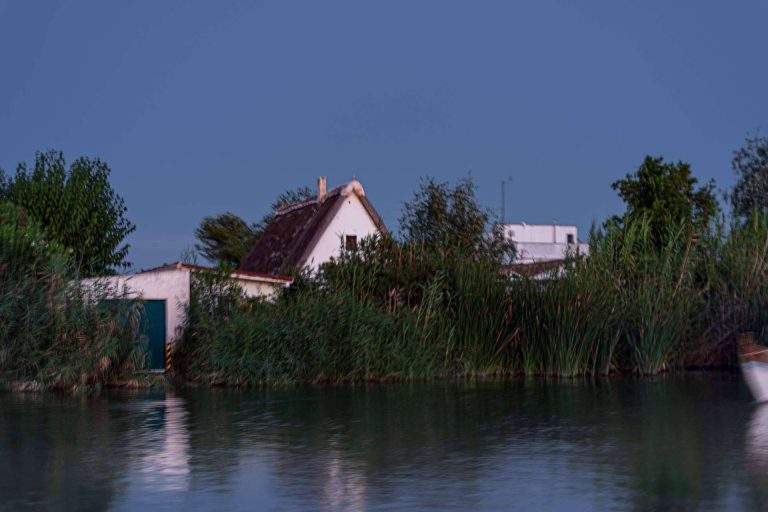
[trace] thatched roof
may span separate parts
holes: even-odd
[[[306,265],[308,257],[333,218],[350,194],[355,194],[361,202],[380,232],[385,235],[387,231],[380,217],[367,198],[361,185],[356,179],[331,190],[322,198],[315,198],[286,206],[276,211],[274,217],[262,236],[241,265],[239,270],[272,274],[278,274],[286,272],[292,268],[300,268]]]

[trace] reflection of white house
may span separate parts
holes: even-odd
[[[270,274],[287,272],[291,269],[307,268],[314,270],[340,253],[342,244],[348,248],[355,248],[359,240],[368,236],[387,233],[386,227],[368,199],[360,182],[354,179],[327,192],[325,177],[319,177],[317,195],[311,199],[285,206],[276,211],[272,220],[262,236],[241,265],[240,270]]]
[[[322,509],[335,510],[362,511],[366,510],[367,487],[365,477],[358,467],[348,463],[336,450],[330,449],[329,458],[323,469],[325,480],[322,487]]]
[[[746,451],[747,467],[750,471],[763,476],[768,470],[768,404],[764,403],[753,409],[751,420],[750,419],[745,437],[746,445]]]
[[[151,488],[156,491],[167,492],[188,492],[190,485],[190,450],[188,420],[188,413],[184,399],[176,397],[169,393],[163,400],[138,402],[142,408],[143,421],[133,438],[131,449],[132,468],[130,481],[137,494],[146,493],[146,488]],[[128,489],[129,494],[134,489]]]
[[[519,224],[503,224],[503,231],[506,238],[514,243],[516,250],[515,263],[524,264],[541,263],[562,260],[569,254],[573,255],[578,254],[587,255],[589,250],[588,244],[579,241],[576,226],[564,225],[539,225],[523,223]]]

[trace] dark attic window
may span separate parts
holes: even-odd
[[[345,240],[345,248],[348,250],[353,251],[357,249],[357,236],[353,235],[346,235]]]

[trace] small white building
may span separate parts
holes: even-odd
[[[141,301],[144,307],[145,327],[141,329],[149,341],[149,369],[161,369],[166,367],[166,345],[172,345],[180,334],[186,319],[186,308],[189,303],[191,292],[192,274],[215,271],[210,268],[178,262],[131,274],[85,279],[80,284],[87,288],[97,289],[115,298]],[[270,298],[281,289],[290,285],[291,278],[280,275],[267,275],[259,273],[238,270],[232,273],[231,277],[247,297],[257,297]]]
[[[340,254],[342,246],[349,248],[356,248],[359,240],[368,236],[388,234],[380,217],[367,197],[360,181],[354,180],[327,191],[325,177],[318,177],[317,195],[311,199],[285,206],[276,211],[272,220],[262,236],[241,265],[240,270],[268,274],[285,273],[292,269],[304,269],[317,270],[319,266]]]
[[[577,254],[588,255],[589,249],[588,244],[579,241],[576,225],[541,225],[523,223],[519,224],[503,224],[503,235],[514,244],[516,251],[514,264],[528,264],[561,261],[565,259],[568,254],[573,255]]]

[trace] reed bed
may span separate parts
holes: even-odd
[[[73,285],[73,281],[58,274],[52,273],[40,276],[21,275],[12,277],[5,274],[0,282],[0,382],[33,389],[85,389],[104,384],[115,378],[132,374],[135,369],[142,367],[143,348],[136,338],[140,313],[138,305],[123,301],[98,303],[93,301],[96,290],[85,291]]]
[[[137,337],[139,306],[128,301],[107,301],[112,295],[98,285],[86,289],[78,285],[76,268],[66,252],[56,245],[45,242],[43,233],[18,210],[8,205],[0,205],[0,384],[35,390],[50,388],[84,389],[99,386],[113,378],[131,373],[142,365],[143,349]]]
[[[768,218],[757,216],[749,223],[724,229],[721,224],[704,233],[673,222],[662,236],[652,231],[649,219],[630,219],[623,225],[593,230],[589,258],[572,256],[548,279],[510,278],[499,272],[498,262],[477,255],[435,250],[416,244],[373,238],[313,275],[298,275],[294,285],[273,302],[247,300],[225,277],[196,279],[185,336],[174,359],[177,373],[188,380],[221,384],[250,385],[283,382],[359,381],[377,379],[401,380],[512,375],[538,375],[564,378],[615,373],[648,375],[685,368],[733,365],[735,335],[745,329],[768,335]]]

